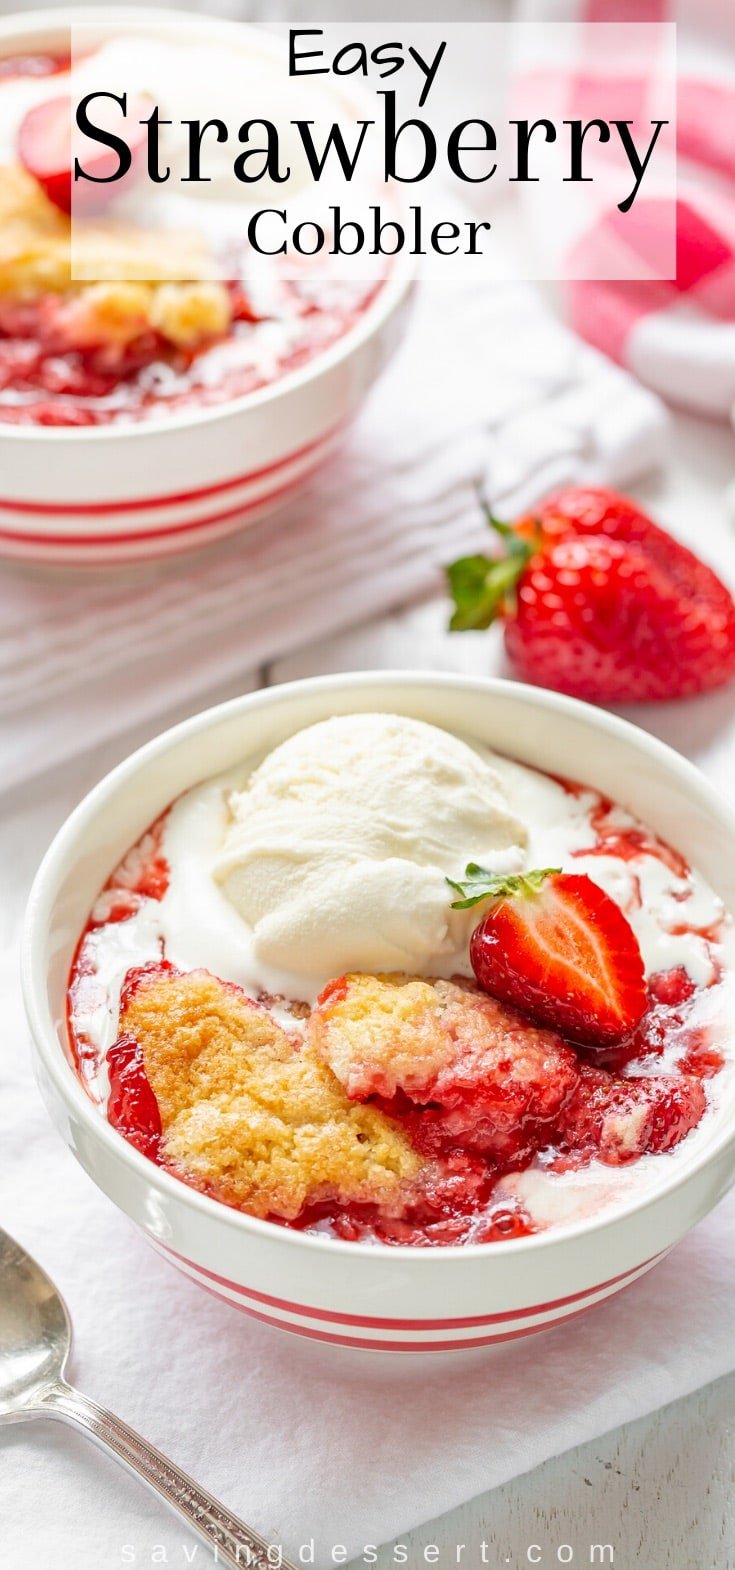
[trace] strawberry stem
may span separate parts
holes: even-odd
[[[450,623],[450,631],[481,630],[487,628],[499,615],[513,608],[516,586],[527,564],[538,548],[538,535],[526,540],[512,526],[496,518],[485,500],[479,497],[488,525],[502,541],[504,552],[495,558],[480,553],[458,559],[447,568],[448,587],[455,607]]]
[[[560,872],[560,868],[535,869],[523,874],[495,874],[475,863],[470,863],[466,865],[464,881],[456,881],[446,877],[447,884],[462,897],[452,902],[451,909],[468,909],[487,899],[496,900],[509,897],[527,897],[537,894],[548,876]]]

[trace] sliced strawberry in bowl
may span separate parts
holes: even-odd
[[[55,206],[65,212],[70,212],[72,175],[71,160],[71,99],[67,95],[43,101],[28,111],[22,120],[18,133],[18,155],[24,167],[39,183]]]
[[[635,933],[618,905],[590,877],[547,868],[516,876],[496,876],[470,863],[463,883],[449,881],[460,897],[452,906],[462,910],[490,899],[492,906],[471,935],[470,960],[479,985],[487,992],[570,1041],[593,1049],[618,1045],[636,1028],[643,1016],[648,1002],[643,961]]]
[[[142,97],[127,101],[127,114],[123,114],[118,104],[114,105],[114,116],[109,112],[110,128],[128,144],[132,157],[129,173],[115,179],[121,161],[114,149],[85,136],[73,126],[73,99],[65,94],[39,102],[27,112],[19,127],[17,143],[19,159],[25,168],[39,183],[55,206],[65,213],[77,212],[81,213],[100,210],[120,194],[139,167],[142,153],[146,145],[147,127],[140,120],[152,110],[149,100]],[[90,179],[73,178],[76,159]]]

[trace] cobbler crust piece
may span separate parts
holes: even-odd
[[[403,1132],[378,1108],[351,1103],[329,1068],[279,1026],[267,1012],[238,989],[201,970],[182,974],[156,966],[130,973],[121,1011],[120,1030],[138,1045],[146,1076],[158,1104],[162,1129],[160,1152],[165,1165],[218,1199],[257,1216],[294,1220],[306,1206],[331,1201],[344,1205],[373,1204],[388,1214],[401,1213],[423,1162]]]
[[[214,278],[214,262],[201,237],[187,233],[145,231],[112,223],[75,221],[75,225],[51,203],[37,182],[19,166],[0,166],[0,303],[5,311],[51,295],[44,327],[60,348],[88,348],[103,344],[124,345],[151,331],[177,348],[191,348],[225,334],[233,317],[229,291]],[[171,254],[176,256],[176,273],[183,281],[171,281]]]
[[[470,982],[356,974],[339,979],[324,990],[309,1023],[308,1036],[317,1054],[331,1067],[351,1098],[361,1099],[375,1094],[387,1100],[399,1095],[433,1110],[417,1115],[411,1126],[415,1138],[427,1133],[472,1148],[503,1164],[529,1158],[535,1148],[549,1139],[561,1110],[579,1082],[577,1054],[554,1032],[537,1027],[508,1006],[483,993]]]

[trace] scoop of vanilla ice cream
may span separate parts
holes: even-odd
[[[452,895],[445,877],[460,878],[469,859],[501,872],[523,867],[527,830],[512,813],[489,754],[483,754],[443,730],[409,718],[380,714],[336,717],[299,732],[273,751],[230,800],[231,821],[214,872],[226,896],[248,925],[254,957],[263,964],[324,981],[349,970],[430,972],[466,968],[468,938],[478,914],[450,910]]]

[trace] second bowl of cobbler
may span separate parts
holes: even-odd
[[[38,561],[111,563],[176,553],[208,542],[262,517],[324,460],[400,340],[412,269],[401,258],[377,259],[371,277],[347,277],[339,256],[284,258],[270,242],[256,251],[248,236],[252,208],[233,201],[235,183],[192,185],[182,174],[187,122],[206,86],[227,124],[236,127],[255,90],[272,103],[288,86],[278,40],[255,28],[184,13],[99,8],[0,21],[0,554]],[[123,88],[133,124],[142,126],[153,102],[163,128],[161,154],[172,181],[93,186],[94,203],[70,176],[74,155],[100,160],[96,142],[77,147],[71,136],[72,116],[87,93]],[[146,164],[145,149],[137,149],[132,173]]]

